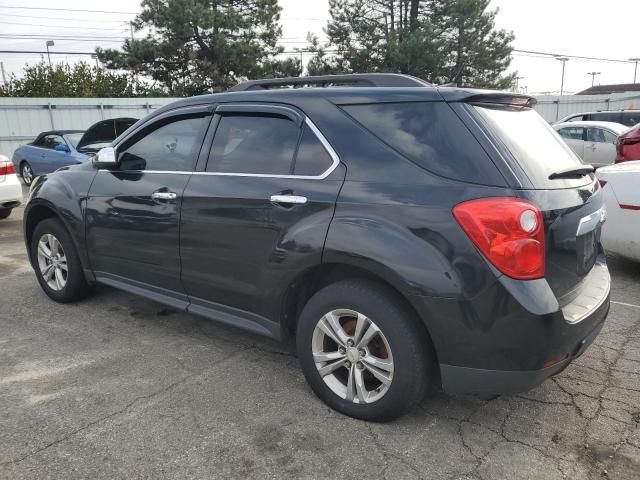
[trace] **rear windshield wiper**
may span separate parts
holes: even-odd
[[[591,165],[584,165],[577,168],[571,168],[559,171],[551,174],[548,178],[551,180],[555,179],[578,178],[589,174],[595,171],[595,168]]]

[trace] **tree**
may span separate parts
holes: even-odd
[[[279,23],[280,8],[276,0],[142,0],[142,11],[132,23],[137,32],[145,28],[150,32],[145,38],[125,40],[121,50],[97,50],[98,57],[109,68],[127,70],[149,78],[172,95],[192,95],[222,90],[237,83],[244,77],[252,78],[298,74],[300,70],[299,62],[293,59],[276,60],[275,56],[282,52],[282,48],[275,46],[281,34]]]
[[[7,85],[0,88],[0,96],[27,97],[112,97],[153,96],[162,95],[162,92],[150,90],[146,85],[134,81],[127,75],[112,72],[108,72],[84,62],[80,62],[72,66],[67,64],[58,64],[52,67],[43,61],[33,66],[26,66],[21,78],[12,75]]]
[[[517,74],[502,75],[511,63],[512,43],[514,39],[513,33],[495,29],[495,18],[499,10],[487,11],[490,0],[431,0],[432,21],[441,32],[441,38],[443,39],[447,57],[439,76],[445,81],[454,83],[458,86],[469,85],[479,87],[505,89],[511,87]]]
[[[449,83],[454,81],[459,85],[501,88],[510,86],[515,75],[503,76],[510,63],[513,35],[503,30],[495,30],[495,18],[497,11],[486,11],[490,0],[330,0],[330,20],[325,30],[329,40],[326,45],[320,46],[317,38],[310,37],[310,50],[316,53],[307,67],[312,74],[382,72],[394,72],[410,74],[435,83]]]

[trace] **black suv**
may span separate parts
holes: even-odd
[[[599,237],[605,216],[601,188],[591,172],[533,109],[533,98],[507,93],[436,87],[403,75],[380,74],[252,81],[224,93],[184,99],[164,107],[136,123],[91,161],[39,178],[32,186],[24,217],[25,241],[40,285],[53,300],[66,303],[87,296],[96,282],[120,288],[174,307],[294,344],[307,380],[317,395],[331,407],[354,417],[379,421],[392,419],[418,403],[432,386],[441,386],[445,392],[491,394],[515,392],[531,388],[561,370],[585,350],[599,332],[609,309],[610,279]]]

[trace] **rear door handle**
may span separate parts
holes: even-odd
[[[295,204],[299,205],[306,204],[308,200],[307,197],[291,195],[273,195],[270,197],[270,201],[275,204],[282,204],[286,205],[288,204],[292,205]]]
[[[152,193],[151,197],[155,200],[173,200],[177,198],[177,194],[174,192],[157,191]]]

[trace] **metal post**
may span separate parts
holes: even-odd
[[[54,119],[52,110],[54,107],[49,101],[48,105],[48,109],[50,118],[51,128],[52,130],[55,129]]]
[[[49,48],[50,46],[54,46],[55,45],[54,41],[50,40],[47,40],[46,42],[46,46],[48,61],[50,69],[51,67],[51,62]]]
[[[557,60],[562,62],[562,71],[561,84],[560,95],[557,101],[556,116],[556,120],[560,119],[559,118],[560,101],[562,96],[563,96],[564,90],[564,89],[565,67],[566,63],[569,59],[566,57],[556,57]]]
[[[640,62],[640,58],[630,58],[629,61],[634,62],[635,62],[634,75],[634,79],[633,84],[637,83],[637,79],[638,63]]]
[[[0,62],[0,69],[2,77],[3,83],[3,85],[7,85],[7,83],[5,71],[3,62]]]
[[[587,75],[591,75],[592,77],[592,83],[591,85],[593,88],[594,84],[595,76],[599,75],[602,73],[600,72],[587,72]]]

